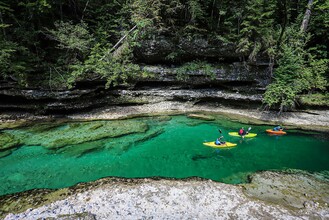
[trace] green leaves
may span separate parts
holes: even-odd
[[[73,25],[73,22],[69,21],[70,22],[57,21],[59,22],[55,22],[55,29],[51,30],[47,29],[50,34],[50,38],[57,41],[59,43],[57,47],[61,49],[76,50],[82,53],[85,53],[89,51],[94,40],[94,38],[92,34],[90,34],[87,28],[87,25],[83,22]]]
[[[268,86],[265,93],[263,102],[270,108],[279,108],[280,112],[293,108],[297,100],[297,95],[306,92],[310,92],[317,89],[321,90],[325,90],[328,85],[324,75],[328,70],[328,60],[324,59],[316,60],[304,47],[307,37],[303,37],[296,27],[296,29],[289,28],[286,33],[286,34],[278,62],[278,67],[275,69],[273,82]],[[297,38],[293,36],[298,36]]]
[[[197,19],[201,20],[205,18],[205,14],[201,6],[201,5],[198,0],[191,0],[187,2],[188,6],[188,10],[190,14],[191,18],[190,22],[194,23],[196,22],[196,18]]]
[[[275,9],[275,2],[273,1],[253,0],[248,2],[246,9],[247,10],[245,16],[241,25],[242,26],[241,33],[240,31],[241,37],[238,46],[238,51],[244,53],[249,51],[249,60],[254,61],[256,60],[256,57],[260,51],[266,51],[270,57],[274,57],[274,50],[267,50],[268,48],[272,48],[276,45],[276,41],[272,37],[276,35],[276,31],[273,29],[274,25],[274,21],[273,16]]]
[[[94,76],[107,79],[106,88],[113,86],[117,86],[119,84],[123,84],[127,83],[128,79],[132,78],[140,72],[139,66],[131,63],[128,58],[122,57],[115,57],[107,52],[110,45],[103,46],[97,43],[96,43],[92,49],[88,57],[83,63],[79,63],[71,65],[70,68],[72,71],[71,75],[68,81],[71,88],[76,81],[82,78],[88,78],[88,76]],[[129,48],[126,48],[129,52],[130,54]]]
[[[194,61],[192,62],[188,62],[176,69],[176,75],[177,79],[184,81],[188,79],[189,78],[189,74],[191,74],[198,71],[202,72],[213,80],[216,78],[215,69],[208,63],[200,61]]]
[[[18,52],[22,53],[26,52],[26,48],[22,47],[15,43],[10,41],[1,41],[0,39],[0,76],[1,76],[5,78],[11,77],[11,78],[16,80],[19,84],[23,86],[27,83],[26,80],[26,74],[24,73],[28,72],[28,69],[25,60],[21,59],[16,59],[18,58],[17,54]]]

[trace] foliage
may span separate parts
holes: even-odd
[[[253,0],[249,1],[246,7],[247,12],[244,19],[242,23],[241,36],[240,41],[238,45],[238,51],[245,53],[250,51],[249,60],[255,61],[257,56],[260,51],[267,51],[269,56],[273,58],[274,56],[273,51],[273,47],[277,44],[273,37],[278,33],[273,29],[274,25],[274,20],[273,16],[275,9],[274,1]]]
[[[266,91],[264,95],[264,101],[268,106],[270,108],[278,105],[280,109],[280,112],[286,109],[293,107],[296,95],[302,90],[302,86],[299,82],[303,68],[303,64],[299,56],[293,51],[292,47],[284,46],[281,57],[278,62],[279,67],[275,69],[274,76],[274,82],[268,86]]]
[[[328,84],[324,76],[328,69],[328,59],[323,59],[317,60],[304,48],[309,38],[304,34],[293,28],[287,30],[286,34],[278,62],[278,66],[274,72],[274,81],[268,86],[264,96],[264,102],[269,108],[278,106],[281,111],[293,108],[297,100],[297,95],[303,92],[318,90],[325,90]]]
[[[226,0],[101,0],[97,1],[83,0],[60,1],[48,0],[0,0],[0,76],[16,81],[22,86],[27,86],[32,83],[30,79],[40,78],[40,82],[46,82],[46,87],[52,89],[60,89],[67,84],[73,86],[77,80],[84,78],[101,78],[108,79],[107,87],[129,81],[129,79],[143,76],[137,65],[133,54],[135,48],[142,44],[144,39],[152,39],[159,35],[171,38],[175,42],[188,37],[192,39],[197,36],[212,41],[235,46],[241,56],[235,59],[257,62],[260,57],[269,59],[270,67],[274,67],[273,85],[269,86],[263,101],[270,107],[281,106],[281,109],[293,106],[299,94],[322,91],[326,91],[328,76],[329,0],[315,0],[307,35],[298,32],[307,3],[303,1],[245,0],[232,1]],[[177,77],[185,79],[190,71],[204,71],[208,77],[214,77],[211,65],[205,62],[195,62],[191,59],[177,70]],[[174,48],[167,57],[167,61],[179,60],[182,48]],[[284,93],[277,93],[277,88]]]
[[[329,107],[329,93],[316,93],[312,94],[309,94],[301,95],[297,98],[299,98],[299,102],[305,105],[312,105],[321,106],[325,106]]]
[[[176,69],[176,75],[177,79],[185,81],[186,80],[189,78],[189,74],[193,73],[194,72],[200,72],[211,78],[212,80],[216,78],[216,75],[214,71],[214,68],[208,63],[200,61],[197,61],[193,62],[188,62]]]
[[[93,35],[89,33],[87,29],[87,25],[83,22],[73,25],[71,21],[67,22],[60,21],[54,23],[55,27],[55,29],[51,30],[48,29],[51,38],[59,43],[58,46],[59,49],[65,49],[82,53],[86,53],[90,48],[94,40]]]
[[[13,42],[9,41],[0,41],[0,76],[4,77],[5,78],[10,78],[16,80],[20,86],[24,86],[23,87],[27,85],[26,76],[25,72],[28,72],[29,70],[27,66],[26,61],[19,57],[26,55],[27,51],[25,47],[20,46],[17,44]],[[16,59],[19,58],[21,59]]]
[[[86,60],[81,64],[80,63],[69,66],[72,70],[71,78],[70,76],[69,81],[71,86],[77,79],[92,73],[98,75],[103,78],[107,79],[106,87],[113,86],[120,84],[126,83],[129,78],[134,74],[137,74],[139,71],[139,66],[130,63],[129,58],[123,59],[118,58],[106,52],[108,51],[107,47],[101,46],[100,44],[96,44],[92,49],[90,54]],[[123,53],[130,53],[129,48],[125,48]]]
[[[329,71],[328,64],[328,59],[324,59],[316,60],[312,58],[308,63],[309,67],[308,65],[304,70],[302,77],[302,82],[304,86],[302,91],[308,91],[310,92],[318,90],[325,90],[328,85],[328,83],[325,77],[325,73]]]

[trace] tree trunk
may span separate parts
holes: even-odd
[[[309,0],[308,3],[306,11],[304,15],[304,16],[301,27],[300,26],[300,31],[302,32],[306,32],[306,28],[307,29],[310,18],[312,5],[313,5],[313,0]]]

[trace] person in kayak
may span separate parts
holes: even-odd
[[[284,129],[280,126],[277,126],[273,128],[273,131],[282,131]]]
[[[215,144],[218,145],[225,144],[225,142],[221,140],[223,137],[224,136],[220,136],[220,137],[216,139]]]
[[[238,134],[241,136],[243,136],[247,134],[248,132],[244,130],[243,126],[239,131]]]

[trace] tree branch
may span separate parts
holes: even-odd
[[[114,49],[116,49],[117,46],[128,36],[131,32],[137,28],[137,25],[136,25],[128,31],[128,33],[123,36],[113,47],[109,50],[108,51],[100,60],[102,61],[106,56],[107,55],[111,53]]]

